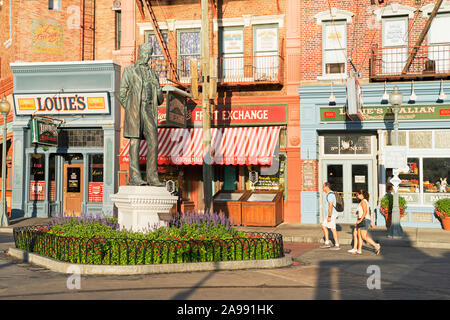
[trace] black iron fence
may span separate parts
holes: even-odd
[[[46,226],[16,227],[13,232],[14,235],[15,247],[65,262],[87,264],[110,265],[134,265],[195,262],[254,260],[280,258],[284,256],[282,235],[274,233],[245,233],[241,236],[226,239],[188,240],[183,239],[167,240],[155,240],[124,238],[115,238],[97,237],[91,238],[62,236],[48,233]]]

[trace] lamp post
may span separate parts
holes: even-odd
[[[10,110],[10,105],[5,96],[0,102],[0,111],[3,115],[3,134],[2,165],[2,186],[0,207],[0,226],[7,226],[9,225],[7,216],[6,211],[6,140],[7,130],[6,121],[6,117]]]
[[[392,214],[392,219],[391,226],[388,232],[389,236],[393,238],[399,238],[403,237],[403,231],[400,224],[399,194],[398,193],[398,184],[394,189],[393,205]],[[394,86],[393,91],[389,95],[389,103],[393,106],[394,116],[394,139],[393,144],[395,147],[399,147],[398,134],[398,129],[399,125],[398,120],[399,107],[403,102],[403,94],[399,91],[398,86]],[[393,170],[394,174],[398,181],[398,171],[399,167]]]

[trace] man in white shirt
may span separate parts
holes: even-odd
[[[331,189],[329,181],[323,184],[323,191],[326,195],[324,201],[324,212],[326,212],[323,222],[321,226],[324,234],[325,239],[325,243],[319,248],[331,248],[328,229],[331,229],[335,243],[333,250],[340,250],[340,247],[336,227],[336,221],[338,214],[336,208],[336,197],[334,193]]]

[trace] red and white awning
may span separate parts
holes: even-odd
[[[211,128],[211,136],[212,164],[235,165],[242,165],[246,164],[263,165],[267,166],[272,164],[272,159],[276,144],[277,144],[280,130],[280,126],[271,126],[269,127],[243,127],[221,128]],[[158,165],[165,165],[172,164],[179,165],[202,165],[203,161],[202,150],[202,128],[158,128]],[[141,141],[139,157],[141,163],[145,163],[147,156],[147,144],[145,140]],[[119,158],[120,163],[128,163],[129,141],[120,153]]]

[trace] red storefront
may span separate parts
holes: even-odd
[[[211,116],[212,120],[211,137],[213,176],[213,189],[214,193],[224,190],[228,191],[239,190],[263,190],[281,192],[285,198],[286,178],[286,147],[287,103],[272,104],[243,104],[219,105],[215,106]],[[158,123],[159,149],[158,160],[160,177],[161,181],[172,181],[181,198],[177,210],[203,209],[202,152],[202,111],[201,106],[188,106],[187,128],[183,129],[166,127],[165,123],[166,109],[160,107]],[[128,156],[129,140],[120,152],[119,158],[122,168],[121,174],[125,175],[128,167]],[[143,172],[145,168],[147,149],[146,142],[142,140],[140,151],[140,159]],[[258,179],[250,181],[250,175],[256,175]],[[120,182],[124,183],[123,176]]]

